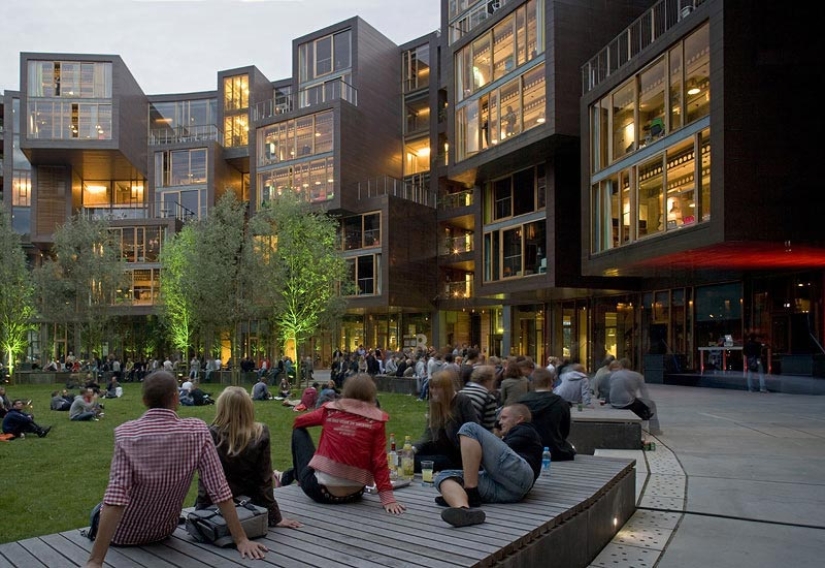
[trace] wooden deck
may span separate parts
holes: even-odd
[[[397,498],[408,507],[406,513],[397,517],[384,512],[376,495],[366,495],[361,503],[334,506],[315,504],[295,485],[275,490],[284,515],[299,519],[305,525],[300,529],[272,528],[264,541],[270,549],[264,561],[241,560],[234,547],[223,549],[194,542],[182,528],[162,543],[141,547],[110,548],[105,565],[115,567],[179,568],[257,566],[339,568],[417,567],[426,568],[497,567],[577,568],[587,566],[635,511],[635,460],[578,455],[575,461],[553,463],[550,479],[540,478],[526,500],[518,504],[486,505],[487,523],[458,530],[444,523],[439,516],[441,510],[432,499],[438,494],[432,487],[422,487],[419,480],[397,491]],[[53,568],[83,566],[92,544],[77,529],[0,545],[0,566]]]

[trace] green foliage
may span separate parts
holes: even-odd
[[[0,542],[15,541],[37,536],[87,527],[91,508],[101,500],[107,484],[114,439],[114,428],[125,421],[138,418],[145,410],[141,402],[141,384],[125,382],[123,398],[103,400],[105,415],[99,422],[70,422],[67,412],[48,411],[51,391],[62,385],[6,385],[9,398],[31,399],[36,422],[43,426],[55,426],[49,435],[42,439],[32,436],[9,442],[0,442],[2,465],[3,511],[16,511],[13,523],[4,523],[0,536]],[[290,466],[290,445],[292,426],[296,414],[276,401],[255,401],[256,419],[267,424],[271,432],[273,466],[282,471]],[[381,408],[390,415],[386,433],[394,432],[398,440],[408,433],[416,440],[424,430],[427,405],[416,401],[416,397],[402,394],[379,393]],[[182,417],[198,417],[210,423],[215,414],[214,406],[200,407],[179,407],[178,414]],[[196,475],[184,505],[193,506],[196,495]],[[203,388],[217,398],[223,387],[204,383]],[[313,438],[317,441],[321,429],[312,427]]]
[[[172,344],[186,355],[192,343],[192,336],[196,309],[195,302],[195,281],[192,272],[195,267],[194,259],[196,239],[196,233],[191,225],[187,225],[163,246],[160,259],[163,269],[161,275],[161,297],[164,322],[169,332]]]
[[[13,369],[16,357],[24,352],[27,345],[28,331],[33,328],[32,321],[34,314],[34,287],[32,277],[26,265],[25,254],[22,248],[19,235],[13,231],[11,219],[5,207],[0,201],[0,349],[10,373]]]
[[[113,302],[115,290],[127,284],[127,277],[120,259],[119,245],[113,237],[104,221],[91,219],[78,215],[57,229],[54,235],[53,255],[34,271],[40,319],[44,321],[79,325],[82,343],[88,353],[100,352],[104,331],[113,317],[110,308]]]
[[[338,291],[347,279],[347,264],[337,251],[337,223],[324,213],[313,210],[309,204],[291,192],[285,192],[265,204],[253,221],[253,229],[262,249],[259,277],[263,279],[261,290],[271,311],[271,319],[285,346],[291,342],[298,346],[321,328],[337,320],[344,313],[345,303]]]

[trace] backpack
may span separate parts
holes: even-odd
[[[80,531],[82,535],[85,536],[91,540],[95,540],[99,525],[101,512],[103,503],[101,501],[93,508],[90,514],[90,525],[88,529]]]

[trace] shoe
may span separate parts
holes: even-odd
[[[38,437],[42,438],[46,437],[52,428],[53,427],[49,426],[44,428],[43,428],[38,432],[37,433]]]
[[[768,393],[768,391],[766,390],[760,390],[760,393]]]
[[[281,487],[281,482],[282,472],[281,472],[277,470],[273,470],[273,486],[276,488]]]
[[[444,496],[438,496],[434,498],[435,503],[439,506],[444,507],[450,507],[450,506],[443,497]]]
[[[279,397],[274,397],[274,401],[275,400],[281,401],[284,400],[284,397],[283,397],[277,396]]]
[[[462,508],[452,507],[442,511],[441,516],[442,520],[455,527],[462,527],[480,524],[485,522],[486,518],[484,511],[478,508]]]
[[[294,480],[294,470],[295,469],[291,468],[284,471],[280,473],[280,482],[281,486],[286,486],[291,485]]]

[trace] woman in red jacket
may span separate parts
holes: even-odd
[[[297,478],[304,493],[316,502],[333,504],[354,502],[360,499],[366,486],[375,484],[383,507],[388,513],[401,514],[406,508],[395,500],[390,479],[385,447],[386,441],[385,425],[389,418],[388,414],[377,408],[375,404],[377,390],[371,376],[359,373],[346,379],[340,398],[295,419],[292,440],[293,468],[282,473],[281,484],[287,485]],[[317,451],[307,428],[321,425],[322,430]]]

